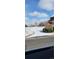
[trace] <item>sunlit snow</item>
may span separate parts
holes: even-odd
[[[53,35],[55,33],[46,33],[42,32],[42,29],[45,27],[27,27],[25,28],[26,32],[25,31],[26,36],[29,35],[28,38],[30,37],[43,36],[49,35]]]

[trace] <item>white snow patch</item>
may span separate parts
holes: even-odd
[[[42,32],[42,29],[45,27],[27,27],[25,28],[26,32],[25,34],[27,35],[31,33],[33,33],[31,36],[27,37],[27,38],[40,36],[53,35],[55,34],[53,33],[46,33]],[[27,32],[28,30],[28,34]]]

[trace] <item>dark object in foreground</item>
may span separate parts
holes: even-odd
[[[54,21],[54,17],[51,17],[49,21]]]
[[[26,25],[25,23],[25,27],[29,27]]]
[[[54,59],[54,47],[49,47],[45,48],[32,51],[26,52],[25,55],[25,59]]]

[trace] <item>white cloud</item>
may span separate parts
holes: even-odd
[[[30,22],[29,20],[30,20],[27,16],[25,19],[25,24],[29,25],[37,23],[39,24],[41,22],[49,20],[49,15],[45,14],[47,13],[43,13],[35,11],[31,13],[29,13],[29,16],[35,16],[35,18],[32,18]],[[36,18],[37,17],[39,18]]]
[[[38,4],[39,7],[48,11],[52,11],[54,8],[54,0],[40,0]]]
[[[27,17],[25,17],[25,24],[29,25],[30,27],[31,24],[35,24],[35,23],[39,24],[41,22],[48,21],[50,19],[48,18],[36,19],[34,18],[30,20],[32,21],[29,22],[30,19]]]
[[[44,18],[46,19],[40,19],[39,22],[44,22],[49,20],[49,18]]]
[[[44,22],[49,20],[49,18],[44,18],[46,19],[33,19],[31,20],[31,24],[35,24],[35,23],[39,24],[40,22]]]
[[[26,25],[30,24],[28,22],[29,18],[27,17],[25,17],[25,24],[28,24]]]
[[[31,19],[31,24],[35,24],[36,21],[37,23],[37,19]]]
[[[25,25],[26,23],[29,27],[31,24],[36,24],[34,23],[39,21],[36,19],[31,19],[31,22],[30,20],[29,22],[30,19],[27,17],[25,17]]]
[[[52,18],[54,15],[51,15]]]
[[[43,13],[35,11],[31,13],[29,13],[30,16],[34,16],[42,18],[43,17],[50,17],[45,13]]]
[[[35,12],[29,13],[30,16],[39,16],[39,14],[36,10]]]

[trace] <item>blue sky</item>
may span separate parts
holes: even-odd
[[[38,22],[39,24],[39,22],[48,20],[50,17],[54,15],[54,6],[53,8],[54,4],[54,1],[52,0],[25,0],[25,17],[26,25],[27,23],[32,24],[36,22]]]

